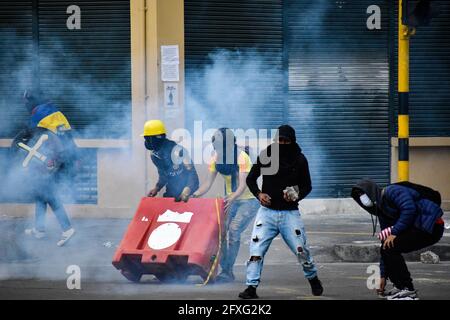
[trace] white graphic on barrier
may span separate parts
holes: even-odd
[[[180,213],[169,210],[167,210],[157,218],[157,222],[166,222],[153,230],[148,240],[148,246],[153,249],[158,250],[164,249],[172,246],[180,239],[182,232],[181,228],[177,223],[184,223],[188,224],[191,221],[193,214],[192,212],[188,212]]]

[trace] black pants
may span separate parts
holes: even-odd
[[[413,228],[407,230],[396,237],[394,241],[394,247],[389,249],[384,249],[381,246],[381,254],[384,264],[385,274],[397,288],[402,289],[407,288],[411,290],[414,290],[411,277],[404,259],[401,253],[407,253],[419,250],[435,244],[442,238],[445,226],[436,224],[432,234]]]

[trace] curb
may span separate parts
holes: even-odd
[[[379,242],[367,241],[354,241],[356,242],[339,244],[334,246],[333,251],[336,256],[344,262],[361,262],[365,263],[370,262],[378,262],[380,258],[379,249],[380,251],[380,246]],[[405,260],[412,262],[420,261],[420,254],[427,251],[431,251],[438,255],[441,261],[450,261],[450,244],[437,244],[421,250],[406,254],[404,254]]]

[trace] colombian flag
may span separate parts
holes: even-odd
[[[31,127],[33,128],[38,127],[47,129],[51,131],[56,134],[60,131],[67,131],[72,129],[67,119],[55,106],[50,103],[40,105],[35,108],[32,113],[31,120]]]

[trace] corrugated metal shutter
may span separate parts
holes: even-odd
[[[21,95],[26,87],[30,86],[32,82],[33,51],[32,44],[32,8],[31,1],[18,0],[14,1],[2,1],[0,3],[0,67],[1,71],[0,78],[0,138],[12,138],[17,132],[17,128],[22,127],[28,119],[28,115],[21,99]]]
[[[204,127],[223,126],[234,128],[275,128],[283,121],[283,13],[282,0],[249,0],[245,1],[235,0],[224,1],[220,0],[185,0],[185,61],[187,98],[186,99],[186,126],[191,127],[194,120],[201,120],[205,122]],[[225,66],[221,77],[204,77],[202,71],[209,68],[212,61],[209,55],[219,49],[223,49],[242,52],[245,62],[241,64],[238,58]],[[214,83],[207,82],[213,78]],[[239,93],[239,88],[245,91]],[[240,98],[235,96],[243,94]]]
[[[39,39],[40,81],[41,87],[65,113],[76,130],[78,134],[88,138],[110,138],[129,137],[131,125],[131,65],[130,42],[130,2],[121,0],[111,1],[71,0],[67,1],[57,0],[39,0]],[[69,30],[66,25],[67,18],[71,16],[65,12],[70,5],[78,5],[81,10],[81,30]]]
[[[429,137],[438,136],[450,136],[450,3],[446,1],[433,1],[440,9],[440,15],[432,20],[429,26],[418,27],[416,34],[411,37],[410,44],[410,137],[416,137],[425,136]],[[391,91],[395,97],[392,101],[395,112],[398,108],[397,89],[398,78],[397,73],[398,50],[397,33],[395,33],[395,48],[391,60],[394,66],[392,70],[394,74]],[[391,25],[396,26],[398,15],[398,7],[394,6],[391,17]],[[397,137],[397,131],[392,133]],[[395,121],[395,129],[397,124]]]
[[[289,50],[289,97],[288,120],[297,130],[299,142],[309,160],[313,183],[312,197],[348,197],[351,186],[360,178],[369,177],[381,184],[388,184],[390,175],[389,124],[389,94],[388,37],[389,16],[388,1],[363,0],[357,1],[339,1],[323,0],[319,1],[289,0],[288,16]],[[379,5],[382,11],[382,30],[368,30],[366,26],[367,15],[366,10],[371,5]]]
[[[70,184],[62,185],[60,192],[62,199],[65,203],[88,204],[98,204],[97,174],[98,170],[97,165],[97,149],[79,149],[79,158],[80,168],[73,180]]]
[[[80,149],[80,159],[81,167],[74,180],[68,185],[59,185],[59,194],[64,203],[77,204],[97,204],[98,199],[97,180],[97,149]],[[33,199],[31,194],[22,192],[11,192],[11,185],[8,185],[9,189],[7,188],[0,190],[0,203],[32,203]],[[0,181],[4,182],[6,181],[10,182],[11,175],[10,166],[11,162],[10,158],[11,156],[9,148],[0,148]],[[14,182],[15,191],[21,188],[22,179]]]
[[[40,83],[41,87],[54,102],[61,108],[80,137],[89,138],[128,138],[131,125],[131,64],[130,41],[130,1],[89,1],[85,0],[69,1],[44,0],[24,1],[0,1],[0,66],[3,71],[0,76],[0,138],[11,138],[29,119],[20,96],[21,92],[35,82]],[[65,201],[69,202],[93,204],[97,202],[97,149],[80,150],[82,159],[82,168],[70,187],[75,193],[70,199],[66,197]],[[68,30],[66,22],[69,15],[65,12],[70,5],[78,5],[81,9],[81,30]],[[0,151],[0,178],[5,176],[10,162],[7,148]],[[31,201],[20,196],[14,199],[3,197],[0,201],[26,202]],[[39,40],[39,50],[33,50],[33,36],[35,41]],[[33,79],[33,69],[40,70]],[[33,26],[37,26],[37,32],[33,35]],[[33,4],[37,10],[33,13]]]

